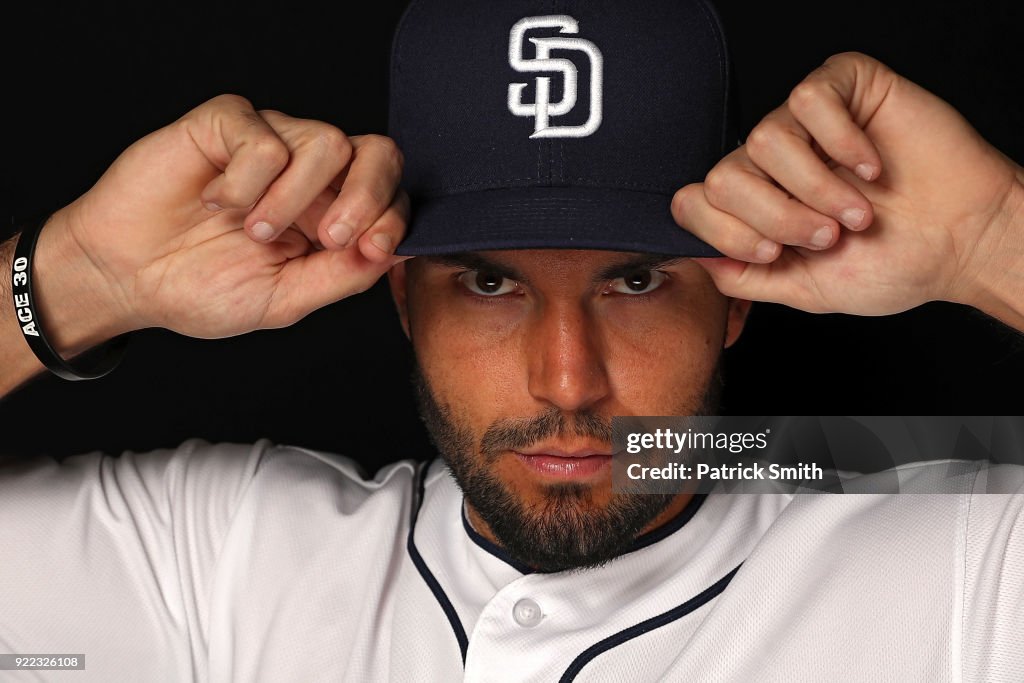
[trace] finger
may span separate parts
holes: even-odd
[[[810,135],[783,107],[764,118],[749,135],[744,148],[752,163],[804,204],[823,215],[832,217],[848,228],[856,230],[868,227],[873,217],[871,203],[854,187],[839,177],[812,149]]]
[[[319,237],[318,228],[322,220],[337,198],[337,191],[329,187],[321,191],[296,219],[294,223],[311,243],[317,246],[322,246]]]
[[[771,182],[764,173],[751,163],[743,150],[738,150],[718,164],[708,175],[704,183],[704,194],[711,206],[734,216],[775,242],[818,250],[830,247],[838,237],[839,227],[835,220],[822,214],[795,200]]]
[[[695,183],[684,187],[677,191],[672,199],[671,210],[674,218],[678,224],[689,231],[727,256],[744,261],[760,263],[768,263],[778,257],[781,250],[781,245],[768,238],[733,215],[711,206],[706,198],[703,183]]]
[[[387,210],[395,196],[402,174],[402,157],[395,143],[389,138],[377,135],[352,137],[353,157],[340,191],[337,200],[321,221],[318,232],[320,242],[327,248],[344,248],[360,239],[361,235]]]
[[[327,212],[338,198],[339,189],[347,174],[349,167],[345,167],[331,182],[326,189],[320,192],[314,200],[306,208],[295,221],[295,225],[299,227],[307,239],[315,246],[322,247],[319,236],[318,228]]]
[[[221,173],[207,184],[201,194],[202,203],[211,210],[248,208],[254,204],[286,166],[290,158],[288,148],[274,130],[255,111],[246,99],[232,95],[222,95],[193,110],[185,121],[189,134],[206,157]]]
[[[410,200],[405,192],[399,190],[392,203],[384,213],[358,240],[358,249],[367,260],[377,263],[383,263],[393,259],[394,250],[404,237],[410,214]]]
[[[809,133],[828,156],[866,181],[874,180],[881,172],[881,158],[877,148],[863,129],[880,103],[879,97],[865,97],[875,84],[889,75],[881,64],[862,55],[847,54],[834,56],[809,75],[793,89],[787,101],[788,108],[794,117]],[[855,106],[862,124],[858,124],[851,111]]]
[[[332,181],[348,163],[352,153],[352,147],[347,137],[337,128],[321,122],[296,119],[275,111],[262,111],[261,115],[267,122],[290,146],[290,160],[286,168],[272,183],[247,216],[243,225],[261,241],[271,241],[293,223],[304,210]]]
[[[316,251],[289,261],[283,266],[271,308],[267,314],[267,327],[280,327],[289,325],[304,317],[314,310],[349,296],[369,289],[391,266],[405,259],[401,257],[392,256],[382,261],[370,261],[361,254],[359,249]]]

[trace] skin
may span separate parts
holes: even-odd
[[[600,294],[594,274],[623,255],[595,252],[497,254],[506,266],[520,271],[524,294],[510,302],[475,304],[455,288],[444,266],[424,260],[410,267],[392,253],[404,234],[410,204],[398,187],[403,158],[393,141],[381,136],[348,136],[333,126],[254,107],[235,95],[217,97],[129,147],[85,195],[52,216],[40,237],[34,269],[39,317],[58,350],[68,357],[123,332],[157,325],[195,337],[220,337],[291,324],[319,307],[366,289],[391,268],[395,297],[425,372],[441,396],[463,415],[477,435],[495,418],[535,415],[545,405],[570,413],[589,405],[601,414],[687,412],[720,352],[740,333],[747,300],[774,301],[807,311],[885,316],[935,299],[963,303],[1024,330],[1024,170],[991,147],[949,105],[864,54],[837,55],[798,84],[784,104],[766,116],[742,146],[714,167],[704,182],[681,187],[670,204],[676,221],[727,255],[723,258],[673,264],[671,286],[644,303]],[[22,337],[10,296],[0,290],[0,396],[42,370]],[[529,501],[544,495],[542,486],[504,457],[498,468],[503,481]],[[14,243],[0,244],[0,271],[10,272]],[[608,499],[602,482],[594,505]],[[814,235],[825,229],[827,240],[814,245]]]
[[[609,423],[614,415],[698,414],[722,350],[738,340],[751,303],[721,296],[706,272],[690,259],[679,259],[653,268],[667,277],[654,281],[639,294],[632,292],[625,280],[651,271],[650,257],[620,252],[513,250],[479,253],[461,263],[423,257],[392,268],[388,278],[403,327],[412,341],[419,365],[436,399],[448,408],[472,434],[478,460],[480,440],[489,426],[501,420],[531,418],[555,408],[568,416],[583,412],[595,413]],[[527,508],[541,506],[549,496],[552,480],[524,466],[511,450],[490,466],[503,485]],[[544,447],[611,453],[611,441],[562,436],[543,440]],[[610,470],[581,483],[591,490],[587,503],[594,509],[605,509],[613,497]],[[495,296],[472,291],[477,272],[508,273]],[[680,512],[691,496],[681,493],[645,530],[657,527]],[[492,541],[499,541],[470,503],[467,512],[475,528]]]
[[[679,189],[671,207],[678,223],[709,241],[730,258],[702,261],[721,292],[736,297],[778,302],[810,312],[841,312],[862,315],[889,315],[935,299],[972,305],[1017,329],[1024,329],[1021,302],[1024,298],[1024,235],[1019,227],[1024,205],[1024,170],[986,142],[952,106],[877,61],[853,52],[832,57],[795,87],[786,102],[763,119],[749,134],[745,144],[718,163],[703,182]],[[824,247],[812,245],[813,235],[826,228],[829,238]],[[855,221],[843,218],[850,210],[858,217]]]

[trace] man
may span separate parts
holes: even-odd
[[[21,464],[3,473],[0,541],[19,550],[0,566],[4,597],[0,647],[9,652],[83,652],[93,678],[307,680],[686,680],[1017,680],[1024,668],[1016,641],[1024,612],[1021,495],[976,495],[973,482],[957,496],[625,496],[611,487],[611,416],[713,413],[718,355],[739,336],[752,298],[808,309],[880,316],[933,300],[958,300],[1024,330],[1024,171],[978,137],[948,105],[864,55],[840,55],[812,74],[734,150],[724,39],[703,2],[664,3],[646,17],[620,7],[584,5],[549,14],[526,2],[504,6],[424,0],[411,7],[395,40],[391,140],[378,136],[348,138],[332,126],[253,108],[238,96],[217,97],[130,147],[87,194],[55,214],[41,233],[31,269],[5,244],[2,263],[32,275],[39,326],[64,359],[134,329],[160,325],[192,336],[219,337],[290,324],[316,308],[367,288],[385,271],[419,364],[417,397],[443,462],[396,464],[364,482],[347,460],[294,447],[184,445],[178,451]],[[0,301],[0,389],[7,392],[41,369],[23,340],[26,308]]]

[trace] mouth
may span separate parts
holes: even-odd
[[[552,481],[570,481],[579,482],[598,479],[605,475],[610,468],[612,456],[608,451],[599,448],[567,449],[542,445],[525,451],[512,451],[518,461],[530,472]]]

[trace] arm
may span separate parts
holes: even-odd
[[[983,256],[975,266],[971,275],[965,278],[964,285],[951,300],[970,305],[998,319],[1017,330],[1024,332],[1024,169],[1018,166],[1016,170],[1016,183],[1011,186],[990,231],[993,243],[979,253]]]
[[[75,456],[58,463],[45,457],[0,465],[0,544],[6,549],[0,572],[0,651],[11,653],[85,653],[89,680],[185,680],[206,669],[211,616],[210,603],[226,541],[239,509],[270,448],[269,444],[215,446],[192,440],[175,449],[112,457],[97,453]]]
[[[127,330],[120,327],[118,317],[92,294],[100,290],[96,283],[84,284],[92,272],[90,264],[65,240],[69,233],[62,224],[65,212],[59,212],[48,219],[36,249],[34,276],[38,312],[46,322],[46,336],[64,358],[70,358]],[[0,272],[4,273],[0,285],[0,397],[44,369],[23,338],[12,300],[10,278],[16,237],[0,244]]]
[[[721,291],[731,296],[783,303],[806,311],[880,315],[899,312],[935,299],[972,305],[1019,330],[1024,330],[1024,170],[990,145],[948,104],[869,57],[850,53],[835,56],[795,87],[786,103],[766,116],[749,134],[746,144],[719,162],[703,182],[680,189],[671,207],[678,222],[718,248],[727,258],[700,261]]]
[[[316,308],[367,288],[397,260],[390,252],[403,234],[408,201],[397,189],[402,160],[391,142],[378,136],[348,137],[329,125],[255,110],[242,98],[227,96],[212,100],[128,148],[85,195],[56,213],[41,232],[32,269],[40,322],[52,342],[66,358],[120,333],[157,325],[199,337],[219,337],[290,324]],[[0,545],[7,550],[0,571],[0,652],[86,652],[92,676],[114,680],[128,672],[179,679],[206,670],[211,596],[226,536],[268,446],[211,446],[190,442],[175,450],[113,458],[96,452],[56,462],[43,457],[0,464]],[[19,330],[9,286],[14,243],[0,247],[0,396],[41,370]]]
[[[374,135],[350,137],[324,123],[293,118],[276,111],[255,111],[244,98],[220,95],[129,147],[86,194],[52,216],[40,235],[32,270],[41,324],[54,345],[66,358],[125,331],[160,326],[191,336],[215,338],[292,324],[317,308],[368,288],[400,258],[391,253],[404,233],[409,201],[398,189],[402,157],[390,139]],[[42,369],[21,335],[10,293],[13,240],[0,246],[0,397]]]

